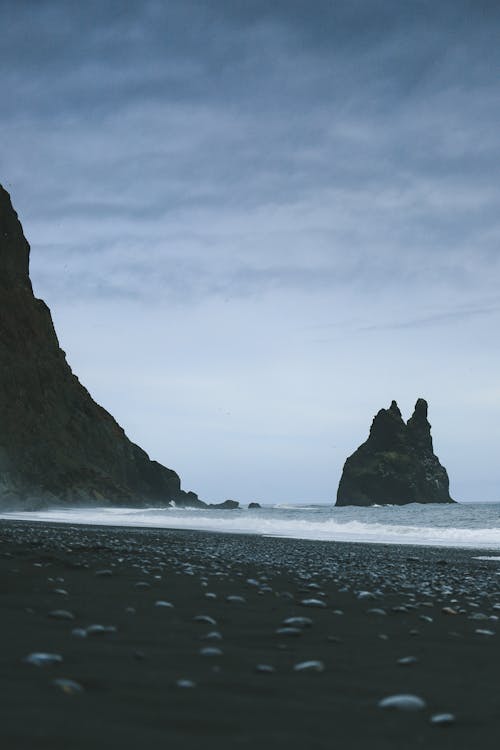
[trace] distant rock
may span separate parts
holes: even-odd
[[[215,504],[209,504],[208,507],[213,509],[228,510],[239,509],[239,501],[229,500],[229,499],[223,502]]]
[[[390,408],[380,410],[373,421],[368,439],[346,461],[337,494],[336,506],[385,504],[430,503],[454,503],[449,493],[449,480],[447,472],[434,453],[430,425],[427,418],[428,406],[424,399],[418,399],[412,417],[405,423],[396,402],[392,401]]]
[[[257,502],[250,502],[248,505],[248,509],[261,509],[262,506]]]
[[[168,505],[205,507],[196,495],[181,491],[179,475],[150,458],[142,449],[130,441],[112,416],[94,401],[72,372],[59,345],[49,309],[44,302],[34,297],[29,274],[29,247],[8,193],[0,187],[0,509],[35,509],[61,504]]]

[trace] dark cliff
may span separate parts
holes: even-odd
[[[380,410],[373,421],[368,439],[346,461],[337,494],[337,506],[355,505],[425,503],[453,503],[449,491],[449,479],[446,471],[434,453],[430,425],[427,418],[428,406],[426,400],[418,399],[413,416],[405,423],[396,402],[392,402],[390,408]]]
[[[72,372],[59,345],[49,310],[44,302],[34,297],[29,276],[29,246],[7,192],[0,185],[0,508],[34,508],[57,504],[122,504],[126,505],[165,504],[173,501],[180,505],[204,505],[195,494],[181,491],[179,476],[173,471],[150,459],[144,451],[130,441],[112,416],[96,403]]]

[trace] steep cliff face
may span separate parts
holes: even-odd
[[[59,345],[49,310],[44,302],[34,297],[29,276],[29,246],[7,192],[0,185],[0,508],[35,508],[58,503],[71,504],[105,503],[135,505],[148,504],[167,504],[170,500],[182,505],[204,506],[195,494],[182,492],[178,474],[150,459],[144,451],[130,441],[112,416],[96,403],[72,372]]]
[[[425,503],[453,503],[449,491],[449,479],[446,471],[434,453],[430,425],[427,418],[428,406],[426,400],[418,399],[413,416],[405,423],[396,402],[392,402],[389,410],[382,409],[374,418],[368,439],[345,463],[337,495],[337,506],[355,505]]]

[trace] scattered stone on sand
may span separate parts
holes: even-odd
[[[69,596],[69,594],[67,590],[61,588],[57,588],[52,590],[52,593],[62,596]]]
[[[223,639],[222,634],[218,631],[211,631],[201,636],[201,640],[215,641],[219,641]]]
[[[301,606],[307,607],[318,608],[326,608],[328,604],[322,600],[317,599],[313,598],[307,598],[309,599],[304,599],[299,602]]]
[[[491,630],[487,629],[475,629],[475,633],[479,635],[486,636],[494,636],[495,632]]]
[[[267,664],[257,664],[255,667],[255,671],[259,673],[267,674],[274,673],[276,670],[274,666]]]
[[[211,625],[213,626],[217,625],[217,623],[215,619],[210,616],[206,615],[195,615],[197,616],[193,617],[193,621],[198,623]]]
[[[77,682],[73,680],[65,678],[59,678],[52,681],[51,685],[67,695],[75,695],[84,692],[83,686]]]
[[[208,657],[214,657],[221,656],[223,655],[223,651],[219,648],[215,647],[205,647],[200,650],[200,655]]]
[[[319,660],[312,660],[296,663],[293,668],[293,671],[300,672],[321,672],[325,671],[325,666],[323,662]]]
[[[407,711],[409,712],[422,710],[426,708],[426,704],[424,700],[418,696],[410,694],[396,694],[387,697],[379,701],[378,706],[379,708],[403,711]]]
[[[456,722],[456,718],[454,714],[450,713],[439,713],[431,716],[430,721],[431,725],[439,727],[446,727],[451,725]]]
[[[213,592],[206,592],[205,594],[205,598],[212,600],[218,599],[217,598],[217,594]]]
[[[110,569],[101,569],[95,571],[95,576],[100,577],[109,577],[113,575],[113,571]]]
[[[163,600],[157,600],[155,603],[155,607],[162,608],[174,608],[174,605],[170,602]]]
[[[373,608],[366,610],[366,614],[371,615],[382,616],[386,616],[387,614],[386,610],[385,610],[381,608]]]
[[[415,664],[419,662],[418,661],[417,657],[413,656],[405,656],[407,657],[402,657],[397,660],[397,664],[403,666],[410,666]]]
[[[58,609],[60,610],[53,610],[48,613],[48,617],[59,620],[64,620],[66,621],[75,619],[75,614],[67,610]]]
[[[302,636],[303,632],[303,628],[289,627],[282,627],[275,631],[276,635],[280,636],[291,637],[297,637]]]
[[[39,667],[52,666],[60,663],[63,661],[63,657],[59,654],[40,652],[33,652],[24,658],[23,661],[28,664]]]
[[[151,588],[151,584],[147,582],[143,581],[139,581],[134,584],[134,588],[137,590],[146,590]]]
[[[236,604],[242,604],[246,603],[246,599],[242,596],[238,595],[227,595],[225,599],[227,603]]]
[[[100,636],[104,635],[113,634],[117,632],[117,627],[109,625],[107,626],[99,624],[92,624],[86,628],[86,632],[88,636]]]
[[[189,679],[178,679],[176,682],[176,686],[180,688],[186,689],[195,688],[197,684],[193,681]]]
[[[458,612],[453,608],[449,606],[446,606],[442,608],[441,612],[446,615],[453,616],[458,615]]]
[[[293,616],[295,617],[289,617],[285,619],[282,623],[283,626],[303,628],[307,627],[311,627],[313,624],[313,620],[308,617]]]
[[[87,636],[87,630],[84,628],[75,628],[71,630],[71,634],[75,637],[80,638],[86,638]]]

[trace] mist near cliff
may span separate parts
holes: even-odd
[[[486,1],[401,4],[397,2],[238,2],[105,3],[50,0],[42,4],[0,2],[2,112],[0,177],[11,193],[32,248],[32,277],[36,293],[48,302],[69,363],[94,396],[153,457],[177,469],[185,487],[210,500],[333,501],[344,460],[366,438],[373,415],[394,398],[407,413],[419,395],[429,400],[435,451],[450,473],[452,497],[469,500],[500,499],[500,410],[498,328],[500,313],[499,194],[498,5]]]

